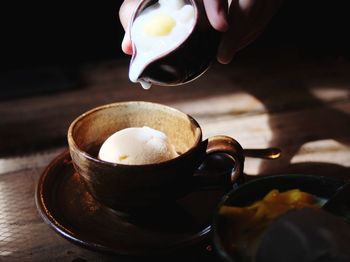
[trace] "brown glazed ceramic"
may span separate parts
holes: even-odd
[[[215,31],[208,21],[202,0],[184,0],[185,3],[194,6],[195,10],[195,25],[191,33],[188,37],[182,44],[157,58],[149,63],[142,72],[139,79],[153,84],[162,85],[177,85],[185,83],[195,79],[205,72],[216,56],[220,35],[217,31]],[[133,16],[132,21],[146,8],[158,2],[157,0],[142,0],[139,4]],[[135,46],[131,62],[132,63],[137,53]]]
[[[91,110],[83,114],[73,121],[68,130],[68,140],[71,157],[75,168],[85,182],[90,193],[100,202],[114,209],[126,212],[173,201],[193,190],[200,182],[199,176],[193,175],[208,154],[219,153],[225,153],[234,160],[235,166],[230,176],[226,176],[226,182],[234,183],[243,177],[244,153],[239,143],[230,137],[222,136],[215,136],[203,141],[201,129],[197,122],[191,117],[175,109],[160,104],[134,101],[136,102],[124,102],[105,105]],[[117,131],[129,127],[141,127],[147,126],[164,132],[175,146],[176,150],[180,155],[174,159],[156,164],[140,165],[125,165],[106,162],[97,158],[98,151],[103,142],[112,134]]]
[[[133,257],[120,258],[124,261],[153,261],[156,255],[156,261],[168,261],[170,252],[172,257],[176,255],[188,258],[193,254],[198,258],[198,252],[206,253],[205,248],[209,243],[210,239],[212,216],[223,194],[223,190],[210,190],[193,192],[173,203],[168,203],[160,209],[149,209],[138,217],[136,221],[127,220],[117,212],[107,207],[92,197],[87,190],[82,177],[74,170],[69,152],[65,151],[54,159],[47,167],[41,176],[37,185],[35,198],[38,211],[43,219],[56,233],[78,245],[97,251],[120,255],[127,255]],[[164,255],[164,259],[159,259],[160,255]],[[139,256],[146,256],[141,259]],[[119,260],[114,256],[114,260]]]

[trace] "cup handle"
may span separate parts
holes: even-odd
[[[206,158],[220,154],[220,155],[231,160],[231,166],[233,166],[230,171],[222,172],[216,172],[212,170],[211,172],[203,172],[200,167],[196,173],[197,185],[199,189],[204,190],[211,189],[227,187],[228,189],[237,186],[244,182],[244,177],[243,173],[245,156],[244,151],[240,144],[234,139],[228,136],[219,135],[221,136],[213,136],[202,142],[207,144],[206,151]],[[207,161],[204,158],[204,162],[202,165]]]

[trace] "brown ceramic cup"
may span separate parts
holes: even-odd
[[[190,192],[196,190],[203,185],[203,181],[211,183],[211,179],[201,179],[201,175],[196,175],[196,171],[208,155],[222,153],[233,160],[234,167],[224,178],[219,180],[229,184],[236,183],[243,177],[244,153],[240,144],[231,137],[223,136],[214,136],[202,141],[202,132],[200,126],[192,117],[173,108],[159,104],[147,102],[124,102],[109,104],[95,108],[81,115],[72,122],[68,131],[68,140],[70,152],[75,169],[81,176],[91,194],[101,203],[113,209],[125,212],[138,209],[157,205],[178,199]],[[141,127],[147,126],[164,132],[173,144],[180,155],[173,159],[160,163],[141,165],[128,165],[105,162],[97,158],[98,152],[101,145],[110,135],[119,130],[130,127]]]

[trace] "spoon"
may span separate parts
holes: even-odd
[[[233,164],[232,159],[228,158],[225,153],[216,153],[218,154],[208,155],[204,163],[200,166],[199,170],[216,171],[214,172],[221,173],[225,173],[229,170],[231,170],[234,166],[234,162]],[[271,160],[279,158],[281,154],[281,150],[277,148],[266,148],[262,149],[244,149],[244,155],[245,157],[249,157],[267,159],[271,159]]]
[[[259,158],[268,159],[276,159],[280,157],[281,155],[281,150],[277,148],[266,148],[264,149],[244,149],[244,155],[247,157]]]
[[[203,182],[206,184],[205,187],[201,186],[203,191],[203,188],[207,189],[211,189],[222,188],[222,184],[226,184],[227,180],[227,173],[231,171],[234,167],[234,163],[230,157],[229,159],[225,153],[215,153],[217,154],[208,155],[198,170],[198,174],[203,174],[197,179],[201,179],[204,181],[210,181],[208,182]],[[281,150],[277,148],[266,148],[262,149],[244,149],[244,156],[249,157],[267,159],[273,160],[279,158],[281,155]],[[214,172],[217,175],[213,176]],[[209,175],[202,175],[204,174],[211,174]]]
[[[343,217],[349,221],[350,221],[350,180],[349,180],[335,192],[335,194],[329,198],[329,200],[321,207],[325,210],[336,215]]]

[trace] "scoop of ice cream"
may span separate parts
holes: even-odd
[[[157,163],[172,159],[178,156],[174,146],[170,142],[166,135],[162,132],[148,127],[131,127],[119,131],[110,136],[103,144],[100,149],[98,157],[102,160],[109,162],[132,165],[139,165]]]

